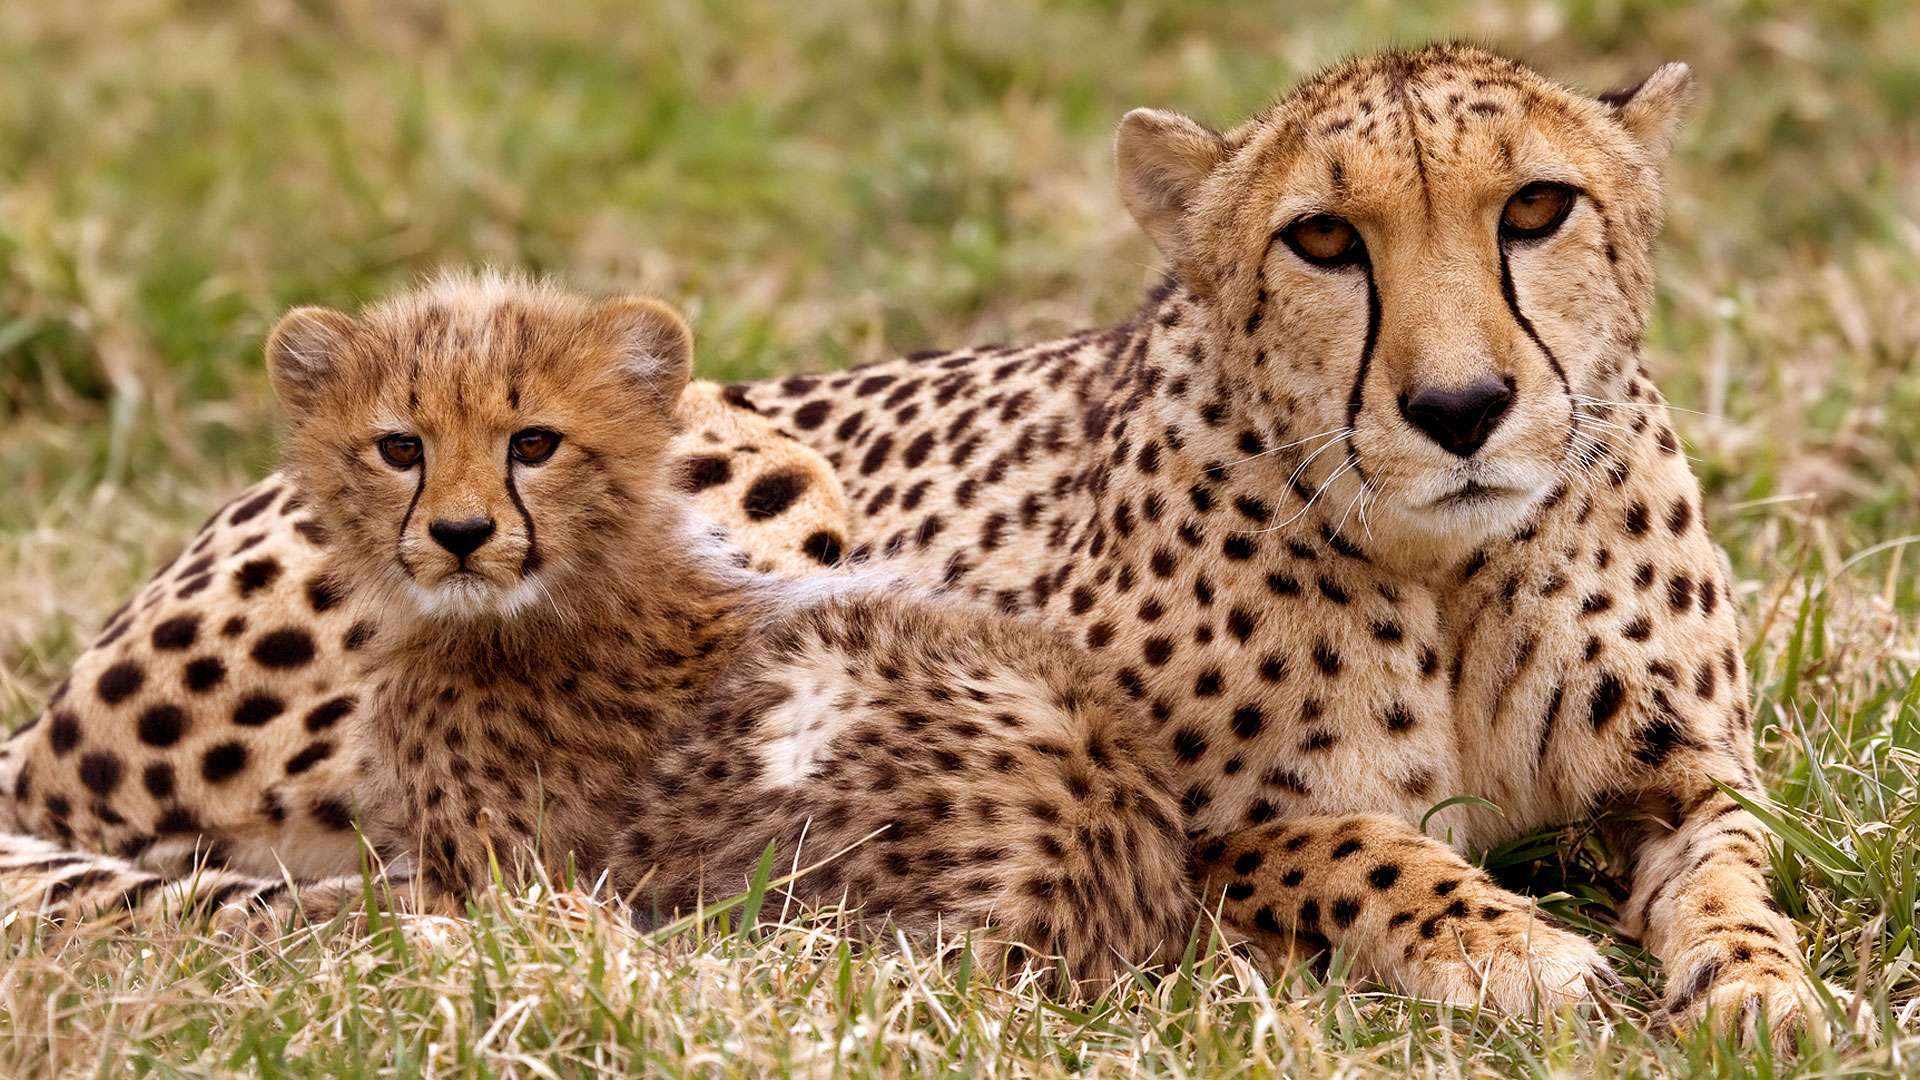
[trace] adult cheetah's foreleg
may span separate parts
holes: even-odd
[[[1706,778],[1716,775],[1738,776],[1737,770],[1705,754],[1677,757],[1662,774],[1668,794],[1645,801],[1665,808],[1638,818],[1632,892],[1624,913],[1622,930],[1635,934],[1662,962],[1668,976],[1664,1010],[1669,1022],[1682,1030],[1706,1021],[1737,1029],[1749,1040],[1755,1037],[1759,1014],[1764,1010],[1773,1042],[1780,1050],[1790,1049],[1805,1031],[1819,1037],[1826,1025],[1809,1021],[1822,1015],[1821,1002],[1805,971],[1794,928],[1773,899],[1766,879],[1767,853],[1760,822]]]
[[[1277,959],[1337,947],[1354,957],[1358,969],[1414,996],[1463,1004],[1483,1002],[1507,1012],[1528,1012],[1584,1000],[1596,983],[1615,979],[1591,941],[1548,923],[1526,898],[1502,889],[1447,847],[1396,820],[1372,815],[1281,820],[1204,843],[1195,857],[1206,903],[1217,904],[1230,927],[1246,934]]]

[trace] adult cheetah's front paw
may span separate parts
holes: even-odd
[[[1527,910],[1508,910],[1476,925],[1464,922],[1440,927],[1440,933],[1428,941],[1401,978],[1408,992],[1461,1005],[1482,1004],[1510,1015],[1549,1012],[1590,1001],[1601,989],[1619,986],[1620,980],[1594,943],[1579,934],[1553,926]]]
[[[1832,1035],[1825,1001],[1805,975],[1779,965],[1707,954],[1677,965],[1663,1008],[1663,1017],[1669,1029],[1682,1034],[1710,1023],[1716,1031],[1737,1033],[1743,1045],[1757,1045],[1759,1038],[1763,1014],[1768,1039],[1776,1055],[1793,1054],[1804,1037],[1810,1037],[1816,1045],[1825,1045]],[[1849,991],[1828,984],[1828,992],[1836,1001],[1845,1002],[1851,998]],[[1872,1018],[1862,1012],[1859,1023],[1871,1034]]]

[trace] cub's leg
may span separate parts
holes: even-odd
[[[1546,922],[1526,898],[1502,889],[1442,844],[1393,819],[1373,815],[1284,820],[1211,840],[1195,854],[1204,903],[1222,902],[1223,918],[1277,958],[1339,947],[1355,958],[1359,970],[1414,996],[1461,1004],[1484,1003],[1506,1012],[1523,1013],[1585,1000],[1597,984],[1616,980],[1591,941]]]
[[[1141,718],[1074,652],[1035,630],[983,613],[858,596],[813,605],[775,621],[697,729],[667,736],[665,751],[636,789],[630,829],[614,844],[613,880],[644,908],[681,909],[738,893],[770,840],[780,873],[824,862],[790,887],[802,903],[847,904],[912,930],[994,928],[987,936],[1064,959],[1072,979],[1103,980],[1130,966],[1176,959],[1195,916],[1176,799],[1162,784],[1168,767],[1138,734]]]

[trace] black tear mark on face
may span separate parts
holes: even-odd
[[[510,500],[522,520],[525,531],[527,547],[520,570],[521,578],[529,576],[538,570],[542,563],[542,557],[538,548],[535,524],[517,488],[514,465],[509,464],[506,473],[506,489]]]

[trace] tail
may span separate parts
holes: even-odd
[[[357,909],[368,896],[390,897],[393,884],[383,877],[354,875],[330,878],[303,884],[288,879],[246,874],[203,862],[180,873],[160,873],[119,857],[75,850],[44,839],[12,833],[0,833],[0,912],[23,912],[66,924],[110,918],[127,918],[140,925],[173,926],[203,918],[217,925],[284,925],[298,918],[315,923],[329,921],[345,911]]]

